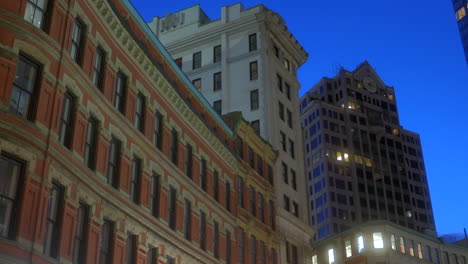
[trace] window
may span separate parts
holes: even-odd
[[[291,173],[291,187],[295,190],[297,190],[297,184],[296,173],[295,171],[291,169],[290,171]]]
[[[98,89],[102,91],[103,87],[104,80],[105,64],[106,54],[102,47],[98,46],[96,50],[96,54],[93,67],[93,75],[92,79],[93,83]]]
[[[201,52],[197,52],[193,54],[193,62],[192,60],[193,66],[192,64],[193,68],[193,69],[197,69],[201,67]]]
[[[288,168],[286,164],[283,161],[282,164],[282,175],[283,181],[285,184],[289,184],[288,172]]]
[[[170,147],[171,155],[171,161],[176,165],[178,165],[178,132],[174,129],[172,129],[171,136],[171,149]]]
[[[104,222],[101,228],[100,247],[99,252],[100,250],[99,259],[99,264],[111,264],[113,261],[112,256],[113,240],[113,236],[114,224],[113,222],[106,219],[104,219]]]
[[[161,113],[157,111],[155,115],[154,129],[153,134],[153,144],[160,150],[162,150],[163,128],[163,117]]]
[[[289,141],[289,151],[292,158],[295,159],[295,150],[294,143],[290,138]]]
[[[199,229],[200,237],[200,247],[202,250],[206,250],[206,216],[205,212],[201,211],[200,214],[200,231]]]
[[[288,196],[284,195],[283,200],[284,205],[284,209],[289,212],[290,210],[290,200]]]
[[[200,91],[201,89],[201,78],[196,78],[198,79],[194,79],[192,82],[192,83],[196,89]]]
[[[182,69],[183,63],[183,59],[182,58],[178,58],[174,60],[176,61],[175,62],[177,66],[181,69]]]
[[[213,107],[217,114],[218,113],[220,116],[222,113],[222,100],[216,100],[218,101],[214,101],[213,106]]]
[[[405,245],[405,241],[403,237],[400,237],[400,251],[403,253],[405,253],[406,250]]]
[[[187,199],[185,199],[184,216],[184,235],[185,239],[189,240],[190,242],[191,238],[191,202]]]
[[[329,249],[328,252],[328,263],[331,264],[335,263],[335,258],[334,249],[332,248],[333,249]]]
[[[240,264],[245,264],[245,233],[241,228],[239,231],[239,260]]]
[[[11,239],[14,239],[16,235],[19,212],[19,202],[20,188],[24,172],[24,163],[17,160],[3,153],[0,156],[0,205],[0,237]]]
[[[113,136],[110,143],[108,161],[107,180],[108,184],[112,185],[114,188],[118,188],[119,182],[120,159],[121,142],[115,138]]]
[[[291,250],[292,263],[295,264],[299,264],[298,249],[295,245],[291,245]]]
[[[216,72],[218,73],[214,73],[213,78],[213,91],[218,91],[222,89],[222,83],[221,76],[221,72]]]
[[[457,21],[459,21],[465,17],[466,15],[466,11],[464,6],[463,6],[458,10],[456,12],[456,17]]]
[[[50,190],[49,195],[48,207],[46,221],[46,226],[43,253],[48,256],[53,258],[57,258],[59,253],[60,237],[60,232],[61,224],[63,209],[63,186],[54,181]]]
[[[273,48],[274,48],[274,54],[276,58],[279,58],[279,49],[275,44]]]
[[[243,179],[239,176],[238,177],[238,194],[239,204],[241,208],[245,208],[244,193],[244,183]]]
[[[257,50],[257,38],[256,33],[249,35],[249,52],[251,52]]]
[[[137,249],[137,242],[138,238],[137,235],[130,233],[129,232],[126,240],[125,253],[125,264],[134,264],[136,263]]]
[[[218,171],[214,170],[213,175],[213,197],[218,203],[219,201],[219,178]]]
[[[293,128],[292,121],[292,114],[290,110],[288,108],[287,110],[287,123],[290,128]]]
[[[299,217],[299,212],[298,203],[294,201],[292,203],[292,214],[297,217]]]
[[[290,64],[289,60],[285,59],[284,60],[284,66],[287,70],[289,73],[291,70]]]
[[[267,165],[267,177],[270,184],[272,185],[274,184],[273,175],[273,171],[272,167],[268,164]]]
[[[254,216],[256,216],[256,205],[255,190],[251,185],[249,188],[249,201],[250,213]]]
[[[205,159],[203,158],[201,159],[200,174],[200,182],[201,188],[205,191],[207,191],[207,164]]]
[[[362,235],[357,237],[358,253],[362,253],[364,249],[364,240]]]
[[[269,216],[270,225],[273,230],[275,230],[275,213],[274,204],[272,200],[269,200],[269,214],[270,218]]]
[[[265,213],[264,202],[264,198],[262,194],[260,193],[258,193],[258,206],[260,215],[260,219],[264,224],[265,222]]]
[[[257,263],[257,243],[256,238],[253,234],[251,237],[251,263]]]
[[[75,233],[74,242],[73,263],[85,263],[86,259],[86,254],[87,236],[89,221],[89,206],[81,202],[80,202],[77,213],[77,221]]]
[[[166,255],[167,262],[166,260],[166,264],[175,264],[175,259],[173,257],[167,256]]]
[[[282,132],[280,130],[280,143],[282,147],[283,151],[287,152],[285,151],[287,151],[286,142],[286,135]]]
[[[351,241],[347,240],[349,241],[345,241],[345,248],[346,254],[346,258],[348,258],[352,256],[352,250]]]
[[[215,258],[219,258],[219,226],[218,222],[214,221],[213,240],[213,253]]]
[[[149,245],[148,248],[148,259],[147,263],[150,264],[158,264],[158,259],[159,255],[158,248],[151,245]]]
[[[395,235],[393,234],[391,234],[391,246],[392,250],[396,250],[396,246]]]
[[[420,243],[417,243],[417,248],[418,258],[421,259],[423,258],[422,248]]]
[[[226,256],[226,264],[231,264],[231,235],[230,231],[226,230],[226,250],[225,248]]]
[[[260,132],[260,120],[255,120],[251,122],[251,124],[255,133],[257,133],[259,136]]]
[[[278,73],[277,75],[277,82],[278,90],[281,92],[283,92],[283,88],[282,83],[283,83],[282,78]]]
[[[119,71],[117,74],[115,85],[114,98],[114,106],[119,112],[124,113],[125,102],[126,92],[127,78],[123,73]]]
[[[43,29],[44,29],[46,19],[48,18],[49,14],[47,14],[48,5],[48,1],[46,0],[41,1],[37,0],[28,0],[24,17],[25,20],[31,23],[38,28]]]
[[[29,120],[33,120],[33,116],[35,109],[37,101],[37,97],[36,95],[37,91],[36,87],[38,86],[39,82],[39,74],[41,66],[35,62],[25,57],[24,55],[20,54],[16,70],[10,101],[9,111],[14,114],[21,116]]]
[[[88,168],[92,170],[95,170],[96,158],[96,153],[98,134],[98,127],[99,123],[97,119],[92,116],[88,119],[88,121],[87,130],[85,143],[84,160],[85,163]]]
[[[176,229],[177,207],[177,192],[175,188],[171,186],[170,185],[169,200],[169,206],[168,204],[169,216],[168,223],[170,228],[174,230]]]
[[[225,198],[226,210],[230,212],[231,210],[231,191],[230,182],[226,182],[225,185]]]
[[[150,211],[151,209],[151,214],[155,217],[159,217],[160,198],[161,178],[158,174],[153,172],[152,178],[151,195],[151,206]]]
[[[191,180],[192,178],[192,174],[193,174],[192,170],[193,166],[193,149],[191,145],[187,143],[186,148],[186,153],[185,164],[186,174]]]
[[[133,157],[132,166],[131,178],[130,189],[130,197],[133,202],[137,204],[141,203],[140,202],[141,184],[141,173],[142,161],[139,157],[135,156]]]
[[[137,98],[135,116],[135,126],[140,132],[144,133],[144,128],[145,128],[144,124],[145,120],[145,111],[146,99],[144,95],[140,93],[138,93]]]
[[[263,173],[263,169],[264,163],[262,157],[259,155],[257,155],[257,171],[259,175],[263,177],[264,176]]]
[[[318,264],[317,255],[313,255],[312,258],[312,264]]]
[[[62,109],[60,121],[59,134],[59,140],[63,145],[69,149],[71,149],[72,138],[74,118],[75,114],[75,104],[76,100],[74,95],[70,91],[66,91],[63,97]]]
[[[254,90],[250,91],[250,101],[251,111],[258,110],[259,108],[259,91],[257,90]]]
[[[414,244],[413,240],[409,240],[409,244],[408,251],[411,256],[414,256]]]
[[[221,61],[221,45],[218,45],[213,48],[213,63],[216,63]]]
[[[284,121],[284,106],[280,101],[279,104],[279,109],[278,107],[279,111],[279,115],[280,119]]]
[[[285,83],[285,87],[287,99],[291,100],[291,88],[289,84],[287,83]]]
[[[72,34],[71,45],[71,54],[70,52],[71,57],[74,61],[80,65],[81,65],[83,56],[84,46],[84,36],[86,28],[86,27],[83,21],[78,17],[75,20],[75,21]]]
[[[374,248],[379,249],[380,249],[384,247],[383,237],[381,232],[374,232],[373,235],[373,240]]]
[[[257,61],[252,61],[254,62],[250,62],[249,68],[250,76],[250,80],[258,80],[258,65]]]
[[[425,259],[431,262],[432,262],[431,247],[428,245],[426,245],[425,254]],[[462,264],[466,264],[468,263],[464,263]]]

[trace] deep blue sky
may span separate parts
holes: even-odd
[[[394,0],[390,1],[370,0],[336,0],[332,1],[310,0],[297,0],[279,1],[266,0],[262,1],[241,1],[246,8],[262,3],[282,16],[290,30],[310,55],[309,60],[299,69],[299,79],[302,85],[301,95],[324,76],[333,77],[340,65],[351,71],[364,60],[368,60],[387,85],[395,87],[401,123],[405,128],[416,132],[421,135],[425,159],[437,229],[440,235],[453,232],[463,232],[463,228],[468,226],[468,68],[463,53],[451,0]],[[210,18],[219,19],[222,5],[230,5],[240,1],[186,0],[180,1],[131,0],[146,22],[154,16],[162,16],[199,3]]]

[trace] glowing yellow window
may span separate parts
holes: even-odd
[[[342,161],[343,159],[342,153],[340,152],[336,152],[337,159],[338,161]]]
[[[368,167],[372,167],[372,164],[370,159],[368,158],[364,158],[366,166]]]
[[[466,16],[466,12],[465,7],[461,7],[456,13],[456,17],[457,21],[459,21]]]
[[[355,163],[363,165],[361,164],[363,164],[362,157],[359,155],[355,155],[354,158]]]
[[[344,160],[345,162],[349,162],[349,157],[348,153],[344,153]]]

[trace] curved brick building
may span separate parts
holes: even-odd
[[[0,263],[272,263],[276,263],[279,244],[276,224],[273,167],[277,155],[237,113],[227,114],[225,122],[207,103],[170,57],[132,6],[128,0],[46,1],[0,1]]]

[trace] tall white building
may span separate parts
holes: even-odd
[[[299,122],[299,104],[298,93],[300,86],[296,76],[297,70],[307,59],[308,55],[286,27],[285,22],[280,15],[261,5],[246,9],[240,3],[222,7],[220,19],[211,20],[198,5],[161,17],[156,17],[148,24],[178,64],[215,109],[221,114],[237,111],[241,111],[245,119],[251,123],[261,136],[270,142],[279,154],[275,168],[275,184],[278,198],[277,211],[281,240],[280,263],[311,263],[311,253],[310,242],[314,232],[309,226],[306,196],[301,130]]]

